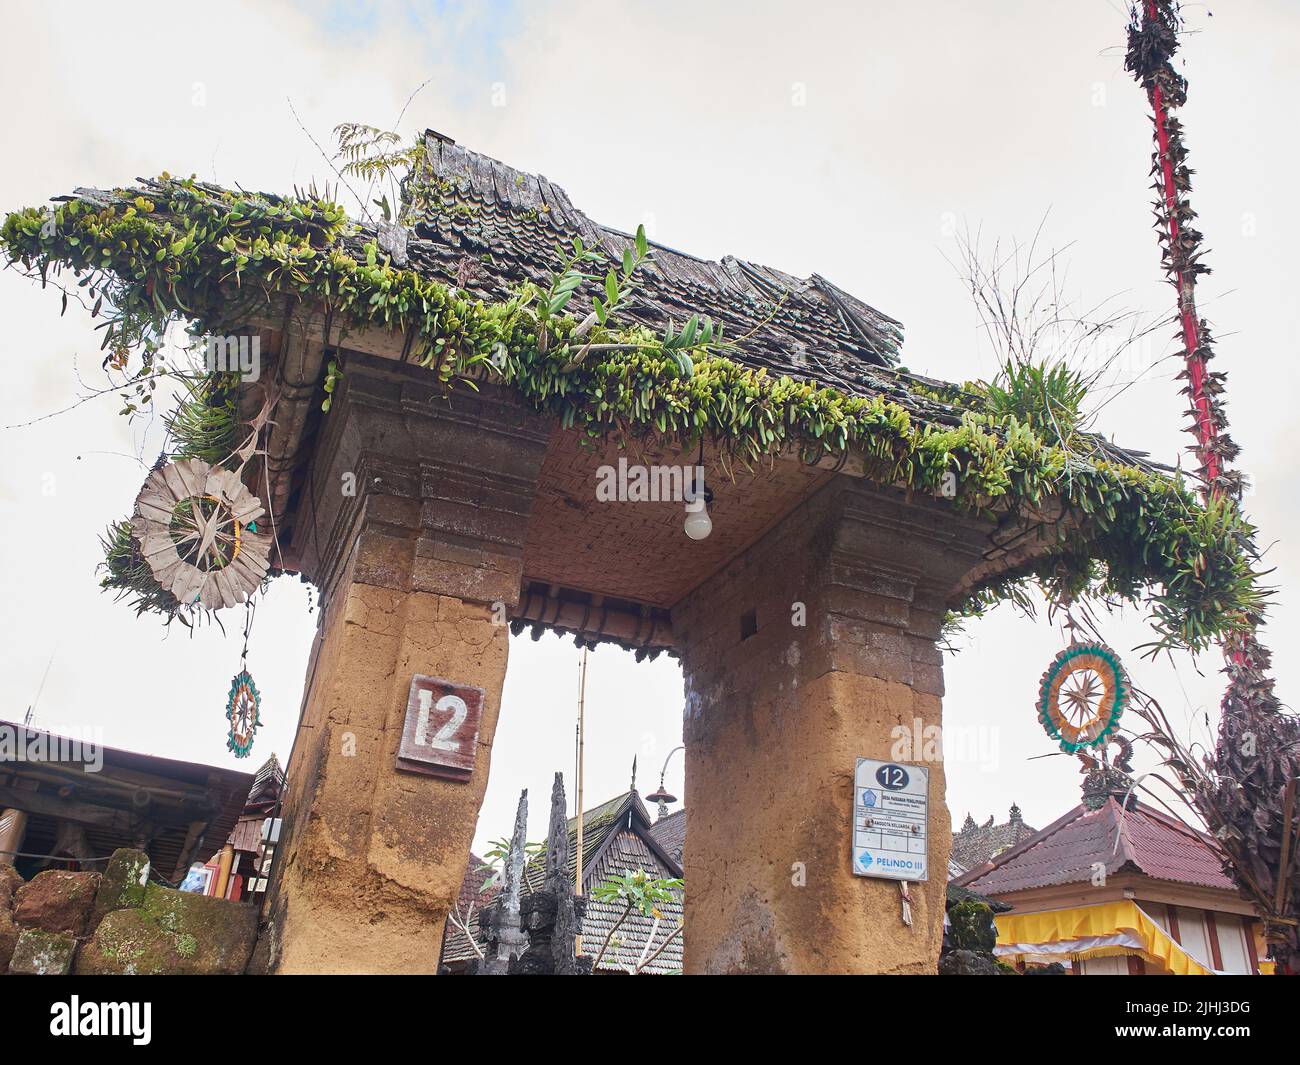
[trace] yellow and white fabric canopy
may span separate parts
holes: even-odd
[[[1006,960],[1020,959],[1035,963],[1139,953],[1148,961],[1175,975],[1215,975],[1212,970],[1190,955],[1131,899],[1088,906],[1020,914],[1001,914],[994,916],[998,934],[995,955]]]

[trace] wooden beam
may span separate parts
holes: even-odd
[[[1210,910],[1204,911],[1207,931],[1207,937],[1211,952],[1212,967],[1217,971],[1223,971],[1223,965],[1220,945],[1214,912]]]
[[[1254,920],[1244,920],[1242,923],[1252,975],[1260,975],[1260,962],[1256,946],[1256,931],[1258,922]]]
[[[0,807],[10,807],[28,812],[106,828],[125,834],[135,831],[138,821],[133,815],[101,806],[61,797],[41,791],[32,791],[0,786]]]

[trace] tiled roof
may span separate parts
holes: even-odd
[[[584,889],[589,885],[593,858],[604,844],[611,831],[620,824],[628,824],[635,815],[632,807],[638,807],[642,821],[648,823],[648,817],[636,791],[629,791],[615,797],[583,813],[583,839]],[[570,839],[568,870],[571,881],[576,875],[577,847],[577,816],[568,819],[568,831]],[[540,886],[544,873],[545,855],[544,849],[527,864],[526,873],[532,882]]]
[[[479,912],[500,893],[499,883],[484,890],[483,885],[492,872],[482,867],[488,863],[471,851],[457,901],[458,914],[463,919],[472,912],[471,925],[477,934],[477,921]],[[477,956],[464,933],[449,921],[445,925],[441,960],[443,965],[470,960]]]
[[[1050,826],[986,864],[965,873],[954,883],[992,896],[1046,886],[1090,881],[1099,862],[1110,875],[1126,870],[1157,879],[1232,891],[1236,888],[1223,870],[1223,860],[1209,837],[1140,802],[1127,811],[1113,798],[1099,810],[1091,811],[1081,804]]]
[[[902,325],[816,275],[803,279],[728,255],[716,263],[654,244],[653,263],[648,265],[626,317],[660,331],[670,318],[680,325],[692,314],[705,314],[724,325],[727,336],[747,336],[746,354],[780,372],[802,371],[810,376],[859,378],[865,366],[888,367],[897,363],[902,339]],[[578,235],[586,246],[604,250],[615,265],[632,243],[631,234],[595,223],[573,205],[565,191],[542,176],[526,173],[429,131],[424,134],[430,169],[410,179],[430,205],[414,232],[429,242],[410,245],[411,261],[423,271],[492,299],[500,299],[522,280],[545,282],[555,268],[557,243],[567,245]]]
[[[725,338],[745,341],[727,355],[744,364],[857,396],[882,396],[901,405],[925,424],[957,425],[963,411],[931,397],[951,385],[899,368],[903,325],[814,273],[806,279],[729,255],[713,262],[651,242],[653,259],[638,275],[638,287],[619,316],[621,322],[640,323],[660,333],[670,320],[679,328],[693,313],[723,324]],[[469,149],[430,129],[423,135],[428,165],[407,178],[403,200],[420,203],[407,249],[410,267],[486,300],[504,300],[525,279],[546,285],[557,265],[556,248],[579,236],[587,247],[605,251],[614,266],[634,241],[630,233],[594,222],[573,204],[566,192],[543,176],[531,174]],[[1152,467],[1142,452],[1129,451],[1095,435],[1093,444],[1113,461]],[[604,291],[589,284],[580,289],[570,307],[590,306],[590,297]],[[347,242],[359,255],[374,231],[368,226]]]
[[[684,919],[683,898],[660,905],[661,917],[656,928],[654,919],[634,912],[625,919],[600,964],[601,971],[626,971],[643,955],[648,958]],[[654,877],[673,878],[678,874],[667,867],[638,831],[624,828],[621,820],[616,825],[611,839],[584,877],[589,891],[612,876],[630,874],[641,868]],[[607,935],[625,910],[621,904],[600,902],[589,898],[583,922],[583,952],[594,957],[599,953]],[[680,934],[641,972],[649,974],[665,975],[680,972],[683,965],[683,942]],[[646,944],[653,931],[653,942]]]
[[[248,804],[275,798],[281,793],[286,782],[286,774],[276,755],[272,753],[255,774],[247,799]]]
[[[649,830],[655,841],[681,865],[684,851],[684,844],[687,827],[685,808],[658,819]]]

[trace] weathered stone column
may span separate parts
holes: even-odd
[[[322,593],[322,616],[288,775],[285,840],[277,859],[269,916],[255,965],[282,972],[436,972],[445,917],[459,890],[487,776],[509,646],[505,613],[516,605],[521,582],[522,552],[537,476],[549,433],[546,423],[491,385],[476,393],[463,386],[448,400],[433,393],[428,372],[355,355],[347,359],[345,383],[322,425],[307,492],[293,537]],[[411,683],[418,673],[485,690],[475,764],[468,780],[447,780],[395,768]]]
[[[675,608],[672,620],[685,674],[686,807],[690,818],[684,857],[686,892],[685,968],[690,973],[773,972],[808,973],[931,973],[936,968],[941,942],[950,833],[942,762],[927,762],[930,772],[929,881],[910,885],[913,926],[901,921],[898,883],[852,875],[853,774],[857,757],[907,761],[895,752],[893,729],[921,730],[941,722],[942,654],[936,645],[947,600],[986,547],[991,525],[969,520],[931,499],[912,500],[841,475]]]

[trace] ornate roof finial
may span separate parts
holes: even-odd
[[[636,792],[637,757],[634,755],[632,766],[631,782],[630,789],[632,792]]]
[[[1131,767],[1132,745],[1126,738],[1112,735],[1105,746],[1115,745],[1120,750],[1113,764],[1106,756],[1104,747],[1101,760],[1090,760],[1084,764],[1086,773],[1082,789],[1084,806],[1091,810],[1101,809],[1112,798],[1131,809],[1137,804],[1134,793],[1134,780],[1128,771]]]

